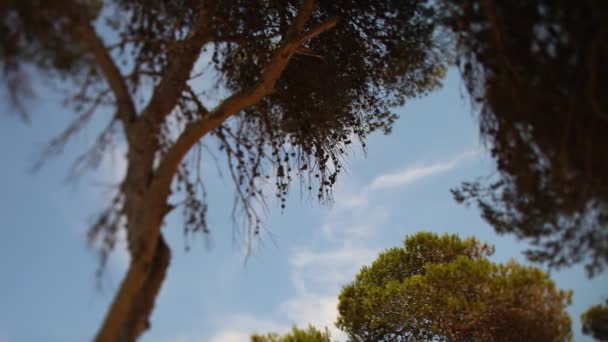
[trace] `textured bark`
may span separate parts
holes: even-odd
[[[126,341],[133,341],[150,327],[149,318],[154,307],[155,299],[159,292],[166,275],[170,260],[171,255],[170,250],[161,235],[157,245],[150,274],[138,296],[134,301],[131,311],[128,315],[128,319],[121,332],[120,339]]]
[[[111,308],[112,315],[108,315],[95,341],[133,341],[150,327],[149,318],[154,307],[155,300],[159,292],[166,275],[170,260],[170,250],[162,237],[158,241],[151,265],[147,265],[148,272],[142,272],[141,265],[137,265],[132,263],[129,269],[129,273],[123,282],[120,293],[115,298],[125,298],[121,300],[115,300],[114,304]],[[134,294],[127,290],[135,288],[140,282],[143,284],[138,292]],[[127,300],[132,297],[132,302]]]
[[[170,191],[170,181],[163,189],[146,186],[151,182],[153,159],[146,153],[139,155],[134,151],[130,151],[129,167],[126,178],[127,182],[124,190],[126,199],[127,228],[129,236],[129,244],[132,260],[126,275],[99,331],[96,341],[135,341],[139,335],[145,331],[149,325],[148,321],[157,295],[165,275],[169,263],[170,253],[168,248],[161,235],[161,226],[166,213],[167,201]]]
[[[137,329],[143,320],[149,319],[146,317],[129,317],[130,314],[142,313],[141,310],[137,310],[137,306],[142,306],[144,298],[140,296],[145,285],[150,276],[153,272],[153,263],[146,264],[141,258],[133,260],[117,294],[116,295],[97,336],[95,341],[134,341],[136,338],[135,332],[144,330]],[[155,260],[155,254],[153,254],[151,259]]]

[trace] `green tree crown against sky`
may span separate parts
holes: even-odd
[[[339,297],[337,326],[346,332],[352,341],[414,341],[427,340],[460,341],[571,341],[571,320],[565,310],[571,299],[571,292],[558,289],[547,274],[538,269],[521,265],[515,262],[496,264],[487,259],[493,248],[474,239],[461,239],[455,235],[442,235],[423,232],[405,238],[403,247],[390,249],[382,253],[372,265],[363,267],[354,281],[344,287]]]
[[[291,331],[283,335],[281,335],[274,333],[270,333],[262,335],[260,334],[252,334],[250,342],[330,342],[331,338],[330,333],[326,330],[327,331],[322,331],[310,325],[307,329],[298,329],[297,327],[293,327]]]

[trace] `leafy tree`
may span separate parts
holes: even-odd
[[[97,164],[113,143],[126,144],[127,172],[110,207],[103,211],[89,233],[92,241],[101,241],[102,261],[113,249],[119,229],[126,229],[132,262],[97,335],[99,341],[132,341],[144,332],[170,261],[170,251],[160,230],[167,215],[178,207],[183,208],[185,233],[208,232],[206,221],[207,203],[200,173],[202,138],[217,140],[236,186],[236,212],[241,212],[249,236],[257,236],[261,225],[256,203],[265,203],[261,189],[265,182],[274,182],[279,200],[284,203],[293,178],[324,201],[328,199],[353,139],[363,140],[374,131],[389,132],[396,117],[390,109],[437,87],[445,69],[443,45],[437,39],[432,9],[422,0],[363,1],[335,0],[212,1],[178,0],[97,0],[23,1],[10,0],[0,3],[0,60],[7,75],[24,75],[34,69],[48,77],[62,76],[74,91],[66,97],[78,117],[49,144],[45,157],[59,154],[67,142],[94,116],[108,119],[95,144],[74,163],[74,176]],[[22,89],[25,77],[12,77],[20,82],[9,82],[10,89]],[[227,96],[216,103],[208,101],[210,91]]]
[[[294,326],[290,332],[282,336],[275,333],[269,333],[264,335],[254,334],[251,338],[251,342],[330,342],[331,335],[327,329],[325,331],[321,331],[314,327],[310,325],[306,330],[295,327]]]
[[[477,203],[484,218],[500,233],[510,233],[533,242],[537,247],[527,252],[531,260],[557,267],[585,262],[590,275],[597,274],[608,262],[608,181],[608,160],[602,156],[608,145],[605,132],[608,127],[608,66],[602,62],[608,58],[608,23],[608,4],[601,0],[565,1],[540,0],[532,1],[449,0],[442,2],[442,21],[455,33],[457,62],[468,89],[480,111],[481,133],[488,144],[499,171],[498,177],[490,180],[465,183],[455,193],[457,200]]]
[[[513,261],[505,264],[494,264],[486,258],[492,253],[492,249],[474,239],[461,240],[456,234],[439,236],[431,233],[420,233],[405,238],[403,248],[393,248],[381,253],[371,266],[363,267],[353,282],[343,288],[339,297],[337,326],[346,332],[352,341],[571,341],[570,319],[565,309],[571,300],[571,292],[558,289],[547,274],[538,269],[520,265]]]
[[[591,335],[596,339],[600,341],[608,341],[608,300],[605,304],[601,305],[595,305],[589,308],[586,312],[581,315],[582,328],[582,332],[587,335]]]

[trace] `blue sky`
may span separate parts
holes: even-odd
[[[173,250],[172,264],[152,318],[152,330],[144,335],[143,341],[245,341],[252,332],[285,331],[294,324],[332,326],[339,287],[349,281],[362,265],[369,263],[382,250],[400,244],[405,235],[424,230],[472,235],[496,245],[495,261],[523,260],[521,251],[526,245],[508,236],[499,237],[480,219],[477,209],[459,206],[452,199],[448,190],[463,181],[490,174],[494,165],[481,145],[476,124],[456,73],[450,72],[443,89],[398,109],[400,118],[391,136],[377,135],[369,138],[367,156],[354,150],[347,171],[335,187],[335,204],[330,207],[319,205],[293,188],[287,208],[283,213],[272,198],[262,241],[254,243],[253,254],[246,258],[244,237],[234,230],[230,217],[233,193],[230,180],[221,178],[211,158],[203,166],[210,198],[209,237],[195,236],[190,240],[191,250],[186,252],[179,214],[169,217],[165,231]],[[72,114],[62,107],[60,95],[45,90],[29,103],[33,121],[26,126],[10,115],[0,115],[0,156],[4,166],[0,170],[2,228],[0,238],[0,342],[29,341],[90,341],[129,262],[123,244],[112,257],[99,288],[94,274],[97,264],[96,254],[85,245],[86,226],[97,210],[104,207],[123,172],[124,164],[118,152],[108,158],[99,170],[76,184],[64,183],[70,161],[95,138],[96,126],[84,131],[62,155],[49,163],[36,175],[29,171],[45,142],[63,127]],[[574,289],[574,302],[570,309],[577,341],[586,341],[579,332],[578,317],[585,308],[606,296],[607,275],[588,280],[580,266],[551,274],[561,288]],[[1,112],[11,111],[4,103]],[[334,330],[335,338],[343,336]]]

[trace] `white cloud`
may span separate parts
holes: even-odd
[[[316,252],[309,249],[302,249],[294,252],[289,261],[292,267],[291,276],[296,295],[282,303],[279,309],[282,315],[288,318],[291,324],[296,324],[301,327],[311,324],[321,329],[327,327],[330,331],[334,340],[342,341],[346,339],[346,335],[334,326],[337,316],[338,295],[342,286],[351,281],[361,266],[371,262],[378,252],[371,248],[356,246],[343,246],[337,249],[328,249]]]
[[[320,329],[328,328],[332,336],[332,340],[345,340],[346,335],[335,327],[333,324],[337,317],[337,308],[338,300],[336,295],[306,295],[293,298],[285,302],[281,305],[280,310],[293,324],[296,324],[303,328],[310,324]]]
[[[216,335],[215,335],[209,340],[212,342],[244,342],[249,340],[251,333],[246,332],[242,331],[234,331],[229,330],[225,331],[221,331]]]
[[[326,327],[330,330],[333,340],[346,341],[346,335],[334,326],[337,316],[337,302],[338,294],[342,286],[351,281],[360,267],[372,261],[377,254],[377,250],[359,245],[354,245],[346,241],[341,247],[333,249],[314,250],[306,247],[294,251],[289,259],[291,267],[291,275],[292,285],[295,291],[295,295],[283,301],[274,313],[281,321],[255,318],[249,315],[238,315],[227,318],[218,323],[220,327],[209,341],[214,342],[226,342],[247,341],[253,332],[271,332],[286,333],[293,324],[303,328],[311,324],[321,329]],[[192,339],[183,341],[196,341]]]
[[[280,311],[286,315],[289,319],[295,323],[306,322],[321,327],[332,321],[336,318],[337,310],[337,298],[333,296],[311,295],[307,295],[290,299],[281,305]]]
[[[377,232],[388,218],[389,214],[387,210],[383,206],[375,205],[371,206],[365,205],[361,205],[344,212],[338,212],[330,214],[326,220],[322,225],[322,232],[324,237],[330,241],[349,241],[355,243],[365,242]]]
[[[450,160],[440,162],[428,165],[422,165],[407,167],[403,170],[378,176],[369,184],[369,190],[377,190],[404,186],[413,183],[422,179],[428,177],[451,170],[463,162],[477,155],[479,150],[470,150]]]
[[[296,269],[300,269],[306,267],[315,267],[330,264],[335,264],[339,266],[356,261],[363,260],[367,260],[369,249],[365,248],[360,248],[344,247],[340,249],[330,250],[322,252],[314,252],[308,249],[303,249],[295,252],[290,259],[290,264]]]
[[[106,269],[109,273],[110,278],[106,280],[110,282],[106,285],[113,287],[116,286],[127,270],[131,259],[131,257],[127,247],[127,241],[126,232],[124,229],[120,229],[117,233],[116,240],[113,251],[109,255],[105,265]],[[100,238],[92,242],[93,250],[98,251],[102,245],[102,239]]]
[[[307,247],[296,249],[289,259],[292,284],[296,294],[281,304],[279,310],[281,314],[289,319],[291,324],[296,324],[301,327],[311,324],[321,329],[326,327],[330,330],[333,340],[342,341],[346,340],[346,335],[335,327],[334,323],[337,318],[337,310],[338,296],[342,286],[350,282],[361,267],[372,261],[379,251],[369,246],[369,233],[379,228],[388,216],[386,210],[378,206],[370,206],[367,194],[359,191],[360,196],[330,214],[322,225],[323,236],[332,244],[341,243],[337,246],[318,250]]]
[[[212,335],[208,340],[210,342],[244,342],[249,341],[250,335],[257,332],[259,333],[276,332],[283,333],[289,330],[290,326],[278,322],[273,320],[261,319],[245,314],[241,314],[224,318],[219,324],[221,327],[218,332]]]
[[[368,206],[369,200],[367,192],[363,191],[356,193],[346,193],[338,192],[334,197],[334,199],[336,204],[333,210],[338,212],[351,209]]]
[[[445,163],[432,164],[434,165],[409,167],[397,172],[381,175],[374,179],[370,185],[370,190],[375,190],[407,185],[423,178],[439,173],[452,169],[456,165],[452,162]]]
[[[290,263],[292,267],[292,283],[298,294],[305,296],[312,294],[327,293],[335,293],[340,290],[341,286],[350,281],[362,265],[371,262],[377,253],[377,250],[371,248],[356,246],[344,246],[338,249],[328,250],[317,252],[307,249],[302,249],[295,252],[290,259]]]
[[[128,250],[127,243],[126,229],[120,229],[117,234],[117,241],[113,252],[110,257],[109,262],[110,266],[114,272],[122,275],[126,271],[129,264],[131,260],[131,256]]]
[[[100,198],[99,193],[95,193],[95,201],[100,202],[97,206],[104,209],[114,197],[119,189],[118,187],[126,175],[127,167],[126,151],[127,147],[123,144],[119,144],[105,155],[101,168],[101,182],[109,184],[109,188],[105,188],[107,190]],[[127,269],[131,258],[127,246],[127,235],[125,229],[119,229],[116,236],[116,243],[113,251],[109,257],[108,262],[109,267],[114,276],[121,277]],[[95,243],[101,243],[100,240]]]
[[[126,174],[127,167],[126,152],[126,145],[120,144],[113,149],[107,152],[101,165],[100,174],[100,181],[106,191],[100,196],[98,191],[98,187],[92,189],[91,195],[95,196],[92,201],[97,202],[96,207],[105,209],[119,190],[119,186]],[[117,230],[116,239],[116,243],[112,252],[109,256],[107,265],[110,270],[112,278],[121,279],[127,269],[131,259],[127,245],[127,236],[125,228]],[[85,235],[89,228],[85,225],[81,232]],[[94,247],[100,247],[101,240],[94,242]]]
[[[329,241],[348,241],[356,243],[369,239],[373,234],[385,221],[388,217],[388,212],[384,207],[376,204],[370,204],[370,191],[365,187],[354,188],[353,186],[345,186],[337,189],[334,195],[335,205],[320,227],[324,238]]]
[[[370,205],[370,198],[374,191],[405,186],[434,175],[450,171],[478,154],[478,149],[471,149],[451,159],[428,165],[409,166],[400,171],[381,175],[376,177],[366,186],[356,191],[341,190],[335,194],[336,205],[322,226],[324,237],[329,240],[360,240],[367,239],[388,219],[388,212],[383,206],[375,204]]]
[[[125,145],[119,145],[117,148],[106,155],[107,159],[103,173],[104,173],[108,180],[115,184],[117,184],[123,180],[126,174],[127,167],[126,150],[127,149]]]

